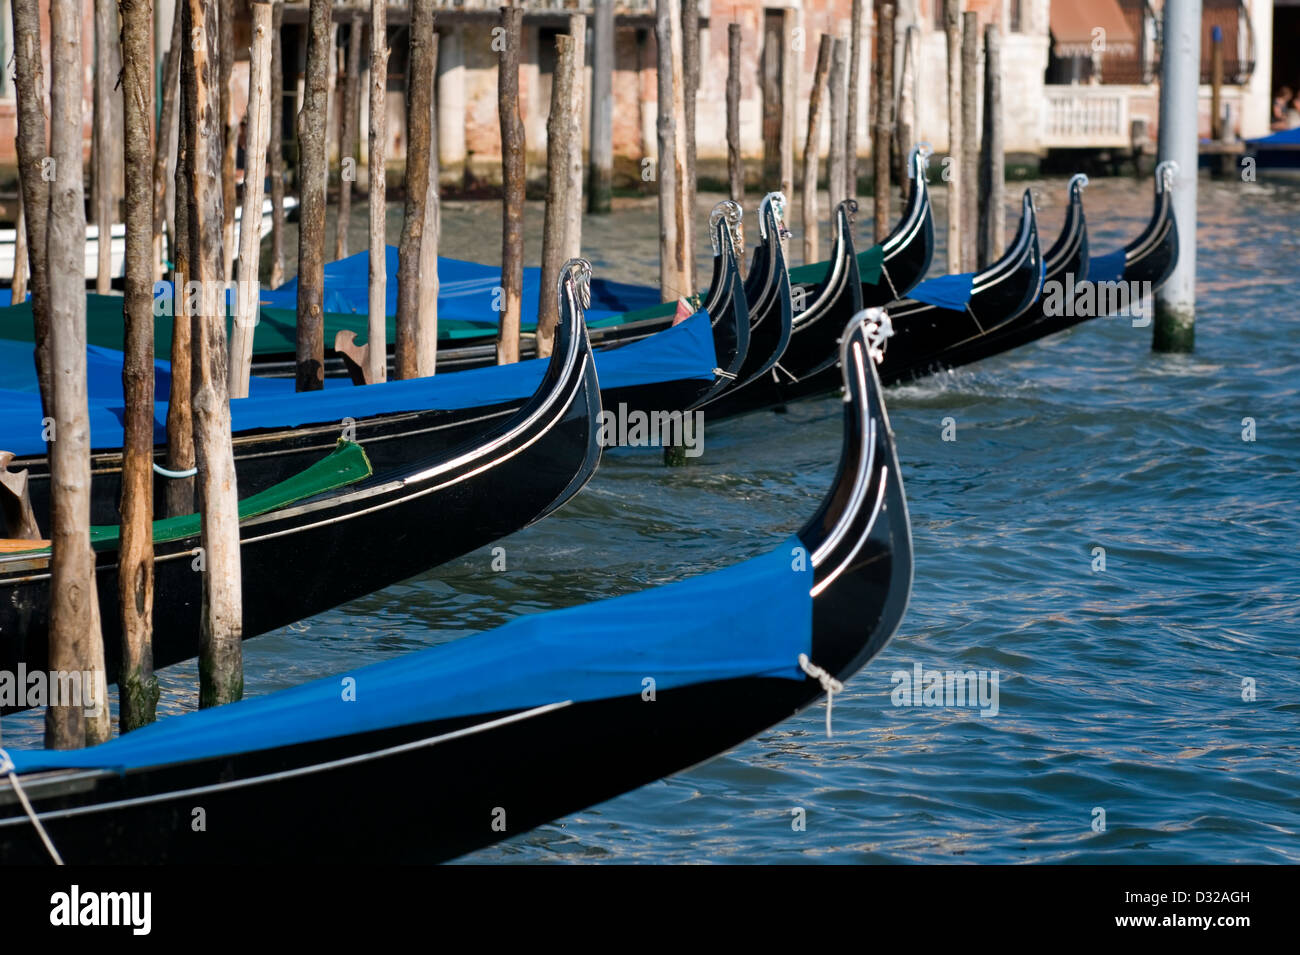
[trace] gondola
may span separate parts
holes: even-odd
[[[923,144],[911,150],[908,166],[912,187],[900,220],[884,241],[859,253],[854,253],[851,231],[846,251],[856,256],[860,283],[861,307],[879,307],[902,298],[924,278],[930,267],[933,253],[933,215],[927,180],[929,146]],[[835,271],[844,268],[841,257],[845,249],[839,237],[833,238],[831,259],[826,262],[800,266],[790,270],[790,280],[796,299],[796,328],[822,297],[821,289],[836,290]],[[835,349],[831,346],[824,359],[826,364],[834,364]],[[833,228],[839,225],[839,209],[833,213]],[[799,309],[800,297],[805,304]]]
[[[395,470],[423,457],[449,449],[516,413],[542,381],[548,363],[538,359],[509,366],[495,366],[462,373],[357,388],[340,381],[318,392],[295,394],[289,381],[260,381],[265,394],[231,402],[237,475],[242,495],[260,492],[290,477],[330,451],[342,432],[365,446],[377,471]],[[728,365],[737,366],[747,318],[743,296],[731,295],[716,322],[703,312],[648,338],[596,355],[603,406],[623,415],[684,412],[731,380],[728,369],[718,366],[717,342],[729,341]],[[116,524],[121,490],[121,402],[119,397],[100,405],[92,403],[92,521],[98,524]],[[19,404],[10,406],[0,393],[0,411],[10,411],[11,427],[0,429],[0,448],[16,454],[11,469],[27,469],[32,505],[39,520],[49,512],[49,462],[38,430],[24,424],[42,420],[36,394],[18,395]],[[157,461],[164,465],[166,411],[156,408]],[[162,501],[167,477],[156,476],[156,499]],[[738,285],[738,270],[726,271]]]
[[[848,326],[842,348],[846,425],[838,472],[822,505],[801,531],[767,554],[730,568],[644,592],[517,620],[501,628],[266,696],[168,719],[95,748],[78,751],[9,751],[0,778],[0,863],[49,861],[35,818],[56,850],[70,863],[184,862],[439,861],[497,842],[713,757],[833,693],[886,644],[902,618],[910,593],[912,558],[907,512],[891,435],[871,357],[880,348],[879,329],[868,312]],[[194,807],[203,806],[206,829],[196,833]],[[341,685],[356,690],[353,700],[341,702]]]
[[[1031,193],[1027,189],[1023,195],[1021,220],[1015,238],[1001,259],[980,272],[945,276],[922,283],[907,297],[887,309],[895,332],[888,355],[879,372],[885,384],[921,377],[943,367],[939,355],[1010,323],[1029,308],[1041,292],[1043,277],[1043,263]]]
[[[847,320],[862,308],[859,261],[854,252],[852,235],[857,204],[855,200],[845,200],[836,208],[832,254],[826,274],[820,282],[809,290],[801,289],[798,298],[803,310],[792,311],[790,331],[779,357],[769,363],[769,370],[764,374],[750,376],[743,387],[732,387],[705,408],[708,418],[716,420],[760,408],[782,404],[793,397],[818,390],[830,390],[838,385],[839,376],[835,369],[839,335]],[[755,255],[755,267],[766,268],[784,261],[779,244],[769,233]]]
[[[1061,233],[1044,257],[1043,292],[1018,316],[1006,323],[935,356],[934,364],[948,368],[954,368],[1005,352],[1047,333],[1042,329],[1056,317],[1046,315],[1046,308],[1052,289],[1081,288],[1088,278],[1090,265],[1088,236],[1081,194],[1088,183],[1087,175],[1076,174],[1068,182],[1068,206]]]
[[[1157,167],[1154,178],[1154,207],[1147,225],[1135,239],[1119,250],[1095,257],[1090,254],[1081,196],[1086,177],[1077,175],[1070,180],[1070,204],[1062,234],[1046,257],[1044,292],[1022,316],[1006,326],[944,354],[939,360],[947,367],[956,367],[1001,353],[1067,329],[1091,318],[1109,315],[1106,305],[1113,297],[1106,292],[1117,285],[1125,286],[1125,301],[1138,302],[1142,290],[1154,293],[1165,283],[1178,261],[1178,232],[1172,206],[1172,192],[1178,164],[1168,160]],[[1096,303],[1092,309],[1065,305],[1065,296],[1076,302],[1082,299]]]
[[[346,464],[326,458],[326,473],[304,480],[302,475],[265,493],[240,525],[244,638],[265,633],[427,570],[531,524],[569,500],[590,479],[598,463],[599,389],[581,310],[590,266],[574,259],[564,269],[560,288],[562,319],[541,385],[527,403],[498,422],[483,422],[475,439],[436,455],[405,458],[397,468],[377,464],[383,440],[365,446],[371,460],[360,470],[355,460],[367,458],[353,443]],[[159,667],[196,655],[202,579],[192,566],[199,542],[197,517],[155,523],[154,661]],[[0,672],[44,668],[47,657],[50,552],[47,546],[15,552],[12,542],[0,551]],[[120,644],[115,534],[97,534],[96,574],[101,618],[110,674],[116,672],[114,657]]]

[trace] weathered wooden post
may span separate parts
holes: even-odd
[[[386,164],[386,97],[388,49],[386,16],[387,0],[371,0],[371,31],[368,152],[368,198],[369,234],[368,313],[366,355],[366,380],[371,383],[384,382],[387,375]]]
[[[592,213],[608,213],[611,208],[613,171],[613,97],[612,82],[615,51],[614,10],[613,0],[594,0],[590,142],[589,154],[590,170],[588,186],[588,211]]]
[[[416,338],[416,377],[434,376],[436,369],[438,325],[438,294],[439,290],[438,261],[440,230],[440,196],[439,123],[437,99],[430,87],[429,137],[426,179],[424,226],[420,242],[419,263],[418,324]],[[435,78],[438,74],[439,34],[431,28],[429,57],[430,71]]]
[[[176,241],[174,231],[169,233],[169,240],[164,254],[163,235],[168,226],[168,187],[172,180],[168,174],[172,157],[176,152],[177,130],[177,105],[179,88],[181,29],[182,18],[178,9],[173,14],[170,40],[162,69],[161,106],[153,159],[153,213],[152,218],[155,270],[155,280],[161,280],[166,272],[165,257],[174,256]]]
[[[170,346],[170,387],[166,425],[168,470],[189,476],[167,480],[165,487],[166,516],[179,516],[194,513],[195,479],[189,472],[195,467],[194,433],[191,403],[192,317],[186,309],[185,285],[191,277],[190,260],[191,254],[188,193],[191,180],[191,155],[187,139],[190,116],[185,89],[186,78],[181,74],[178,108],[178,132],[174,190],[177,197],[174,210],[172,259],[173,303],[172,336]],[[180,0],[175,16],[189,23],[188,0]],[[183,67],[189,55],[183,42],[181,61]]]
[[[847,72],[848,40],[843,37],[836,37],[833,42],[831,64],[829,75],[830,139],[828,163],[828,191],[831,210],[835,210],[847,196],[846,190],[847,144],[846,130],[848,121],[847,106]]]
[[[228,385],[230,398],[242,398],[248,395],[255,332],[259,307],[260,229],[254,225],[259,223],[264,190],[266,148],[269,135],[270,91],[269,68],[273,38],[271,30],[272,11],[269,2],[251,2],[252,19],[245,180],[240,236],[234,324],[231,337]]]
[[[425,226],[431,139],[432,95],[436,66],[433,60],[433,34],[434,12],[433,0],[412,0],[410,8],[410,44],[407,95],[407,134],[404,218],[399,247],[394,373],[396,379],[418,378],[418,350],[420,290],[420,258]]]
[[[94,0],[95,68],[93,72],[93,127],[92,146],[95,217],[98,230],[96,288],[98,295],[111,292],[111,230],[115,216],[114,172],[113,155],[118,141],[113,128],[112,96],[117,77],[113,68],[117,44],[117,7],[114,0]]]
[[[568,31],[574,42],[572,97],[567,104],[571,116],[570,152],[565,164],[565,173],[569,178],[564,226],[564,259],[579,257],[581,253],[582,214],[583,210],[582,191],[584,175],[583,152],[584,87],[586,38],[586,16],[572,13],[568,18]]]
[[[224,138],[221,162],[223,216],[222,233],[223,275],[226,283],[232,280],[235,251],[234,229],[237,200],[235,176],[239,129],[239,123],[235,115],[232,91],[233,69],[236,52],[234,41],[235,0],[219,0],[215,14],[218,18],[218,44],[216,50],[219,57],[218,80],[220,94],[219,117]]]
[[[726,102],[728,161],[729,199],[743,204],[745,186],[743,156],[740,134],[740,112],[741,26],[735,22],[728,24],[728,76],[726,86]],[[742,272],[746,262],[741,255]]]
[[[962,47],[962,151],[958,167],[962,179],[961,190],[962,212],[962,272],[970,272],[976,269],[977,250],[979,135],[978,113],[979,105],[979,79],[978,70],[980,39],[977,13],[968,11],[963,14]]]
[[[57,172],[50,184],[46,255],[50,286],[50,356],[54,383],[51,406],[54,427],[49,444],[51,479],[49,668],[56,672],[106,675],[95,584],[95,558],[90,543],[90,438],[86,372],[85,219],[82,171],[82,133],[83,113],[82,6],[79,0],[50,0],[50,157]],[[46,747],[65,750],[100,741],[101,729],[82,698],[46,709]],[[109,725],[106,700],[101,700],[105,726]]]
[[[798,99],[798,83],[801,58],[795,49],[795,31],[799,23],[800,10],[790,7],[781,10],[780,93],[780,125],[778,138],[780,161],[780,189],[788,198],[793,194],[795,172],[796,106]]]
[[[39,0],[11,0],[13,17],[16,123],[15,144],[24,211],[24,222],[34,327],[35,361],[43,405],[47,414],[51,409],[52,395],[48,266],[47,257],[47,227],[49,212],[49,184],[42,174],[47,153]]]
[[[673,301],[686,294],[687,281],[683,263],[678,257],[681,241],[680,209],[677,199],[678,192],[677,145],[677,114],[674,108],[674,49],[677,45],[679,12],[676,0],[657,0],[656,8],[657,74],[658,97],[656,174],[659,187],[660,284],[662,300]],[[547,287],[544,273],[543,294]]]
[[[1160,163],[1171,161],[1178,164],[1174,175],[1177,183],[1172,202],[1178,229],[1178,262],[1172,274],[1156,295],[1153,350],[1165,352],[1191,352],[1194,346],[1195,312],[1198,135],[1197,122],[1197,93],[1199,80],[1202,0],[1181,0],[1165,4],[1163,15],[1164,54],[1162,60],[1158,154]]]
[[[191,386],[200,515],[204,594],[200,628],[200,707],[211,707],[240,699],[243,693],[241,564],[237,487],[232,447],[227,380],[227,353],[223,265],[223,215],[220,177],[223,158],[222,126],[203,122],[201,118],[220,114],[217,11],[218,0],[187,0],[191,39],[183,66],[188,123],[185,133],[190,156],[189,211],[190,264],[200,289],[198,312],[193,319]]]
[[[340,157],[340,176],[338,213],[336,226],[335,259],[342,259],[348,255],[348,236],[351,212],[351,202],[357,162],[357,130],[359,118],[359,95],[360,79],[359,62],[361,55],[363,28],[361,20],[354,14],[349,23],[348,47],[343,99],[341,104]],[[260,220],[260,207],[256,213]]]
[[[539,358],[551,355],[558,316],[557,283],[565,258],[564,222],[568,211],[570,179],[568,169],[573,129],[570,99],[573,94],[575,44],[572,35],[560,34],[555,37],[556,47],[556,62],[547,127],[547,157],[548,169],[536,346]]]
[[[782,66],[784,43],[783,20],[778,16],[770,16],[765,9],[762,13],[762,44],[759,65],[759,76],[762,105],[762,121],[763,153],[761,183],[764,191],[780,190],[782,126],[784,120]]]
[[[525,132],[519,109],[519,67],[523,12],[520,7],[502,7],[501,12],[501,44],[499,49],[498,82],[499,99],[498,107],[502,146],[503,210],[502,255],[502,306],[497,343],[497,359],[500,365],[519,361],[521,309],[523,276],[523,217],[526,185]],[[609,13],[612,35],[612,8]],[[609,6],[613,0],[604,0]]]
[[[318,390],[323,387],[324,342],[323,337],[323,278],[326,208],[327,164],[325,136],[330,25],[330,0],[310,0],[307,36],[307,54],[302,108],[298,117],[300,214],[297,305],[296,391]]]
[[[860,75],[864,38],[865,0],[852,0],[849,55],[847,108],[848,114],[846,156],[846,197],[856,198],[859,178],[858,171],[858,133],[861,120],[860,93]],[[873,80],[873,88],[877,83]]]
[[[906,28],[903,44],[903,56],[898,97],[897,120],[897,153],[899,162],[896,168],[902,200],[906,202],[912,171],[909,167],[909,156],[917,137],[915,85],[917,62],[919,52],[920,32],[918,27],[910,25]]]
[[[268,160],[270,173],[271,227],[270,286],[275,288],[284,283],[284,203],[285,193],[283,147],[282,141],[284,92],[282,24],[283,0],[274,0],[272,19],[272,50],[270,72],[271,106],[270,111],[270,137],[268,151]]]
[[[121,24],[125,197],[125,269],[123,392],[125,404],[121,504],[121,542],[118,561],[118,598],[122,629],[119,724],[124,733],[153,721],[159,692],[152,661],[153,554],[152,528],[153,498],[154,324],[152,306],[154,262],[151,232],[154,199],[152,126],[154,95],[153,75],[152,0],[121,0]],[[159,140],[168,138],[160,127]]]
[[[960,0],[944,0],[944,25],[946,37],[948,84],[948,156],[944,163],[943,177],[947,182],[947,207],[948,223],[946,243],[946,263],[948,274],[962,273],[962,179],[960,167],[963,154],[961,53],[962,49]]]
[[[684,254],[690,292],[694,293],[698,288],[695,210],[697,193],[697,158],[696,125],[697,96],[700,83],[700,57],[699,0],[682,0],[682,97],[683,101],[681,151],[683,157],[681,182],[683,214],[682,218]],[[792,56],[787,50],[786,57]]]
[[[819,261],[819,221],[817,191],[823,105],[834,40],[828,33],[821,36],[809,102],[808,123],[803,154],[802,213],[804,231],[803,242],[803,260],[806,264]]]
[[[985,71],[983,136],[980,165],[980,214],[978,259],[977,265],[981,270],[1001,257],[1004,249],[1006,220],[1005,201],[1005,163],[1001,79],[1001,34],[995,23],[985,26]]]
[[[877,67],[876,82],[878,93],[876,100],[877,109],[872,147],[873,155],[874,236],[877,243],[883,242],[890,232],[890,174],[892,154],[892,134],[894,125],[892,92],[894,71],[894,6],[886,2],[879,7],[880,18],[877,27]]]

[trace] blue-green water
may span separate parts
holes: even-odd
[[[1300,861],[1300,381],[1300,188],[1202,181],[1197,349],[1193,356],[1153,356],[1149,330],[1108,318],[967,369],[887,392],[913,523],[917,567],[911,607],[894,642],[834,701],[834,738],[826,739],[822,705],[703,765],[468,857],[471,862],[1295,862]],[[756,555],[802,524],[829,482],[840,437],[839,404],[824,400],[708,426],[704,456],[684,470],[664,470],[655,451],[610,452],[592,484],[559,514],[503,542],[508,569],[493,573],[488,550],[246,645],[249,691],[259,693],[492,626],[511,617],[656,585]],[[997,671],[1001,696],[996,717],[967,708],[902,708],[891,705],[892,672],[925,669]],[[1150,210],[1149,184],[1096,180],[1086,195],[1094,251],[1107,252],[1137,233]],[[165,673],[167,709],[193,706],[193,668]],[[641,244],[630,276],[649,280],[655,250]],[[1053,236],[1063,211],[1059,200],[1043,210],[1043,233]],[[32,732],[30,717],[5,720],[6,738]],[[1049,202],[1063,192],[1062,182],[1034,184]],[[790,825],[795,807],[807,811],[804,832]],[[943,441],[943,419],[953,418],[956,440]],[[1255,440],[1242,440],[1245,418],[1254,419]]]

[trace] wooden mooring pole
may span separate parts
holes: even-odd
[[[350,225],[353,184],[356,176],[358,135],[360,74],[359,65],[364,30],[361,19],[354,15],[349,22],[347,56],[343,97],[341,106],[339,155],[340,159],[339,195],[334,256],[337,260],[347,256],[349,247],[348,234]],[[260,205],[257,212],[260,221]]]
[[[174,295],[172,333],[170,348],[170,386],[166,424],[167,442],[166,465],[169,471],[187,473],[195,466],[194,437],[191,403],[192,323],[183,305],[186,301],[184,286],[190,275],[189,203],[187,199],[190,180],[190,151],[187,143],[189,114],[183,76],[179,76],[178,128],[177,151],[174,176],[176,200],[173,215],[172,279]],[[165,486],[165,514],[170,517],[190,514],[194,512],[195,478],[191,475],[183,478],[168,479]],[[188,22],[188,0],[180,0],[175,16]],[[183,43],[181,49],[182,66],[189,56]]]
[[[525,151],[525,130],[519,109],[519,72],[523,11],[518,7],[502,7],[501,12],[502,44],[499,51],[498,78],[498,110],[502,144],[503,214],[502,243],[502,300],[497,345],[497,362],[503,364],[518,362],[520,355],[520,332],[523,274],[523,220],[526,180]],[[608,7],[613,0],[601,0]],[[612,137],[610,143],[612,162]]]
[[[115,217],[114,155],[119,143],[118,133],[114,130],[112,105],[117,77],[113,62],[117,59],[117,5],[115,0],[94,0],[95,68],[93,72],[93,126],[92,145],[95,218],[98,232],[97,251],[96,292],[102,295],[111,292],[111,230]]]
[[[406,92],[407,130],[404,219],[399,245],[396,328],[394,352],[394,378],[409,379],[418,377],[418,355],[421,249],[425,227],[430,155],[433,79],[436,74],[433,45],[434,0],[412,0],[410,10],[408,83]]]
[[[978,174],[980,143],[978,118],[980,89],[978,68],[980,45],[980,35],[977,12],[963,12],[961,80],[962,118],[962,150],[958,168],[961,178],[962,272],[974,272],[977,260]]]
[[[836,37],[833,41],[829,81],[830,140],[828,162],[828,190],[829,206],[833,213],[847,196],[847,127],[848,123],[847,80],[848,40],[844,37]]]
[[[608,213],[611,208],[613,175],[613,68],[615,55],[614,0],[594,0],[592,67],[592,80],[588,196],[588,212],[595,214]]]
[[[894,70],[894,7],[891,3],[880,4],[877,34],[876,113],[872,148],[873,154],[874,237],[877,243],[882,242],[890,233],[890,183],[894,118],[893,113],[894,101],[892,93]]]
[[[803,153],[802,212],[803,226],[803,263],[813,263],[819,261],[819,218],[817,196],[820,146],[824,100],[834,40],[830,34],[822,34],[820,41],[809,102],[808,124]]]
[[[230,398],[248,397],[255,330],[258,319],[259,305],[260,221],[264,190],[266,151],[269,138],[271,30],[272,11],[269,2],[252,2],[251,39],[248,116],[246,131],[245,180],[239,246],[235,318],[231,334],[228,385]]]
[[[95,584],[95,559],[89,536],[91,464],[87,383],[85,268],[86,224],[82,177],[83,159],[82,146],[83,112],[82,5],[80,0],[50,0],[50,157],[58,168],[72,173],[55,177],[50,186],[46,256],[50,285],[50,355],[54,388],[51,403],[54,430],[48,443],[51,474],[49,668],[55,672],[106,674]],[[48,748],[67,749],[100,742],[110,727],[105,700],[102,729],[88,713],[85,699],[47,708],[44,740]]]
[[[1005,194],[1005,159],[1003,123],[1001,58],[1001,34],[995,23],[985,26],[985,57],[983,133],[980,156],[980,194],[977,267],[983,269],[1001,257],[1004,249],[1006,221]]]
[[[581,14],[570,14],[568,23],[570,35],[574,41],[572,97],[568,104],[571,116],[570,147],[566,165],[569,178],[564,227],[564,260],[581,256],[584,166],[583,161],[585,61],[586,57],[586,16]]]
[[[271,209],[271,249],[269,283],[273,289],[284,283],[284,204],[285,192],[283,146],[282,142],[284,94],[282,21],[283,11],[283,0],[274,0],[272,19],[272,50],[270,72],[271,105],[270,110],[270,135],[268,151]],[[372,55],[372,77],[374,72],[374,60]]]
[[[369,246],[367,345],[365,356],[366,380],[371,383],[384,382],[387,376],[386,161],[386,98],[388,50],[386,14],[387,0],[371,0],[371,30],[368,151],[368,190]]]
[[[847,106],[848,118],[846,134],[846,172],[845,192],[848,197],[856,198],[859,180],[858,167],[858,132],[861,121],[860,90],[860,76],[863,48],[869,45],[864,36],[866,0],[852,0],[850,24]],[[876,88],[876,82],[873,78],[872,88]],[[874,95],[868,98],[874,100]]]
[[[916,73],[920,44],[920,30],[914,25],[909,25],[906,29],[902,46],[902,61],[897,112],[897,146],[896,153],[898,161],[896,168],[902,201],[906,202],[911,178],[913,173],[909,163],[910,153],[917,140],[917,106],[915,93]]]
[[[661,299],[672,302],[685,293],[686,278],[678,258],[681,226],[677,201],[677,173],[676,163],[678,130],[674,105],[674,48],[679,42],[679,8],[676,0],[657,0],[656,13],[657,68],[657,156],[655,167],[658,189],[660,274]]]
[[[174,255],[176,241],[174,233],[169,230],[169,185],[174,181],[168,174],[176,149],[177,131],[177,105],[179,89],[180,47],[182,41],[180,12],[175,10],[172,19],[172,29],[162,72],[161,105],[153,161],[153,213],[152,217],[155,269],[155,279],[161,280],[166,272],[165,259]],[[168,229],[168,243],[164,252],[163,234]],[[170,201],[174,201],[174,190],[170,190]]]
[[[49,211],[49,184],[42,174],[47,151],[40,21],[41,15],[39,0],[11,0],[14,26],[14,82],[16,113],[15,147],[23,202],[33,320],[35,362],[42,401],[46,414],[50,412],[52,396],[49,326],[49,286],[47,262],[47,226]]]
[[[1197,213],[1198,122],[1197,100],[1199,82],[1202,0],[1180,0],[1165,4],[1163,15],[1164,55],[1162,59],[1158,156],[1159,162],[1176,161],[1175,187],[1172,200],[1179,240],[1178,261],[1172,274],[1156,295],[1153,350],[1165,352],[1190,352],[1194,347]]]
[[[125,404],[121,504],[121,543],[118,558],[118,599],[121,622],[121,648],[119,725],[124,733],[154,721],[159,692],[152,661],[153,558],[154,344],[153,289],[155,265],[151,226],[154,220],[154,181],[152,129],[154,110],[153,0],[121,0],[121,21],[125,202],[125,269],[123,395]],[[160,124],[159,139],[167,140],[166,130]]]
[[[945,161],[943,175],[947,182],[947,210],[948,224],[946,240],[946,266],[949,274],[962,273],[962,179],[960,165],[963,154],[962,101],[962,29],[960,9],[960,0],[944,0],[944,25],[946,37],[948,84],[948,156]]]
[[[558,317],[557,283],[565,258],[565,222],[568,211],[570,178],[568,173],[573,127],[570,101],[573,94],[575,43],[571,35],[561,33],[555,37],[556,59],[547,129],[548,169],[537,333],[537,355],[544,358],[551,354]]]
[[[728,154],[729,199],[743,204],[745,186],[743,152],[740,138],[741,48],[741,25],[735,22],[728,24],[728,73],[726,87],[726,130]],[[746,263],[741,256],[742,273]]]
[[[203,122],[201,118],[216,116],[220,105],[217,14],[218,0],[187,0],[191,38],[182,67],[188,122],[184,132],[190,157],[188,189],[190,256],[193,279],[200,287],[198,314],[193,317],[191,388],[202,549],[203,599],[200,626],[200,707],[211,707],[240,699],[243,694],[241,562],[237,487],[233,454],[227,380],[227,356],[221,171],[223,160],[222,125]]]
[[[296,348],[296,391],[320,390],[323,386],[324,340],[323,333],[324,259],[327,173],[326,138],[327,117],[326,113],[330,26],[330,0],[311,0],[307,28],[307,51],[302,108],[296,121],[299,152],[299,190],[300,198]]]

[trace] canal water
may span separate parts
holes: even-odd
[[[1192,356],[1152,355],[1149,331],[1124,318],[1100,319],[1010,354],[886,392],[912,517],[917,566],[911,606],[895,640],[834,700],[834,738],[827,739],[821,705],[712,761],[467,857],[465,862],[1009,862],[1184,863],[1300,862],[1300,279],[1300,186],[1202,181],[1197,349]],[[249,693],[262,693],[479,631],[516,617],[666,583],[742,560],[780,542],[812,512],[831,477],[840,440],[840,404],[826,398],[706,426],[704,455],[684,469],[665,470],[656,450],[614,449],[588,488],[558,514],[504,541],[506,570],[497,572],[489,548],[387,590],[245,644]],[[653,202],[625,201],[612,217],[588,219],[584,238],[599,276],[654,284],[658,265]],[[1094,179],[1085,196],[1094,253],[1109,252],[1137,234],[1151,212],[1150,182]],[[895,706],[895,676],[922,671],[980,671],[997,678],[997,708]],[[499,207],[493,203],[446,203],[442,250],[457,257],[499,262]],[[163,673],[165,712],[195,705],[195,668],[189,664]],[[1065,180],[1037,181],[1043,236],[1055,236],[1064,214]],[[29,716],[5,719],[5,738],[35,740],[38,723]],[[529,264],[540,257],[541,206],[529,204]],[[364,248],[364,206],[352,231],[352,250]],[[701,224],[713,197],[701,197]]]

